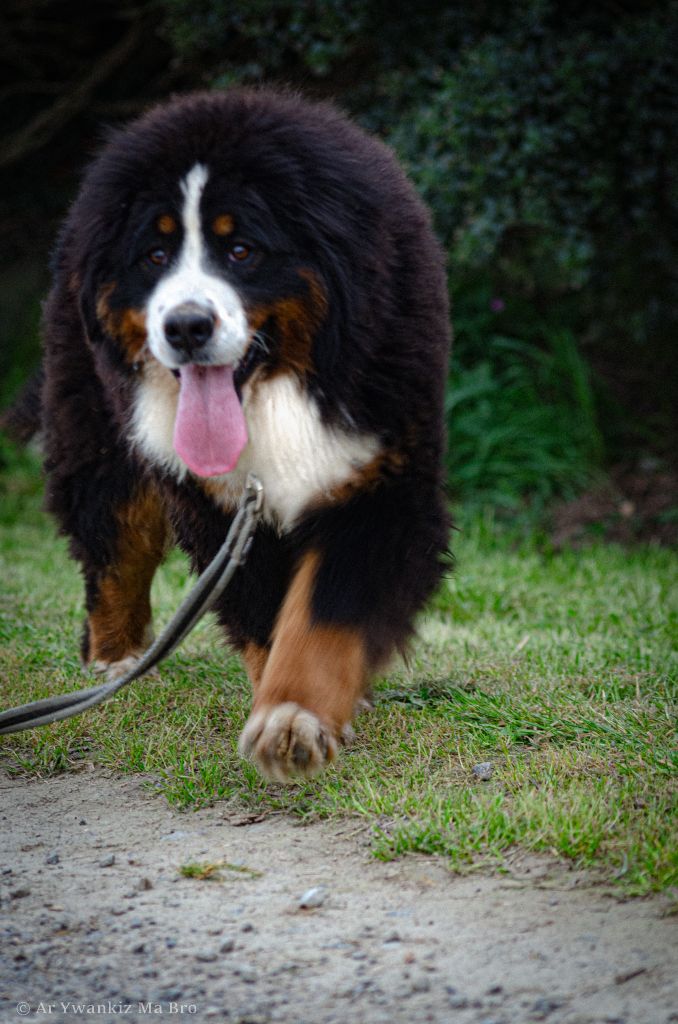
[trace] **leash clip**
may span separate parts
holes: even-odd
[[[244,499],[245,503],[253,503],[252,511],[256,516],[261,512],[263,505],[264,490],[261,481],[251,472],[249,472],[246,479],[245,488],[245,495]]]

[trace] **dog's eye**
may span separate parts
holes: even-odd
[[[155,266],[166,266],[169,259],[167,252],[164,249],[157,247],[149,251],[147,255],[147,260]]]
[[[243,263],[250,259],[253,251],[251,247],[244,243],[240,242],[236,242],[231,245],[228,250],[228,257],[232,262]]]

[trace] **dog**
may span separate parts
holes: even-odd
[[[444,488],[444,393],[451,336],[444,261],[427,212],[389,148],[362,131],[335,107],[283,91],[238,89],[189,94],[159,105],[110,137],[89,167],[58,239],[53,262],[53,285],[44,308],[40,408],[46,475],[46,501],[83,572],[87,615],[81,647],[85,665],[114,677],[128,668],[152,639],[149,593],[154,572],[173,543],[189,554],[194,571],[204,570],[225,538],[249,471],[264,484],[264,514],[247,559],[216,607],[227,640],[241,654],[253,689],[253,706],[238,746],[266,777],[280,781],[312,776],[335,757],[372,677],[410,640],[414,619],[440,580],[450,532]]]

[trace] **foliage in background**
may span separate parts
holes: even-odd
[[[102,120],[116,121],[175,89],[273,81],[289,83],[312,95],[331,96],[393,145],[428,203],[448,252],[457,350],[450,381],[450,481],[453,492],[466,502],[484,500],[515,508],[529,494],[541,501],[581,489],[603,465],[644,456],[675,457],[678,374],[674,351],[678,319],[678,281],[673,253],[678,226],[678,0],[604,0],[600,4],[550,0],[442,4],[433,0],[395,8],[384,0],[143,0],[128,9],[106,0],[74,15],[74,0],[21,0],[22,17],[10,3],[9,61],[29,77],[9,95],[10,152],[27,151],[17,192],[19,213],[7,205],[11,189],[0,189],[0,212],[28,227],[20,237],[32,240],[25,259],[36,260],[33,241],[65,182],[64,163],[79,170]],[[14,325],[9,346],[12,380],[0,392],[5,397],[19,378],[14,367],[31,362],[34,311],[13,313],[14,277],[0,274],[1,319]],[[61,169],[46,182],[41,163],[32,159],[41,145]],[[78,123],[92,141],[78,146]]]
[[[676,379],[673,351],[678,323],[678,283],[672,248],[678,233],[678,4],[557,4],[551,0],[524,0],[517,4],[425,4],[393,18],[381,0],[331,0],[320,5],[286,0],[163,0],[171,42],[184,61],[199,53],[212,62],[214,85],[279,78],[336,94],[365,124],[393,145],[429,205],[449,256],[451,290],[455,298],[456,354],[449,387],[451,487],[466,500],[487,500],[514,507],[526,493],[540,501],[583,488],[604,462],[652,447],[668,455],[677,419],[668,382]]]
[[[549,349],[545,350],[499,334],[489,335],[485,356],[468,364],[459,356],[451,373],[446,403],[449,425],[449,476],[453,496],[463,496],[468,504],[490,504],[496,508],[515,509],[528,494],[534,510],[539,512],[555,496],[570,496],[588,485],[600,460],[601,443],[588,371],[569,332],[552,330],[547,338]]]

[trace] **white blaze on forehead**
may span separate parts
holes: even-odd
[[[184,200],[181,217],[184,230],[183,243],[176,263],[160,280],[149,297],[147,308],[148,342],[152,354],[162,363],[171,368],[178,368],[181,361],[175,349],[170,345],[165,336],[164,325],[168,313],[179,305],[189,302],[204,307],[217,316],[214,336],[201,351],[201,361],[218,365],[235,365],[242,357],[249,341],[249,328],[244,308],[237,292],[221,274],[218,268],[210,265],[201,216],[201,201],[209,176],[208,168],[198,162],[179,183]]]
[[[185,265],[200,268],[203,262],[203,239],[200,212],[200,204],[204,188],[208,179],[208,170],[203,164],[196,164],[181,183],[180,187],[185,199],[182,215],[183,224],[185,233],[182,261]]]

